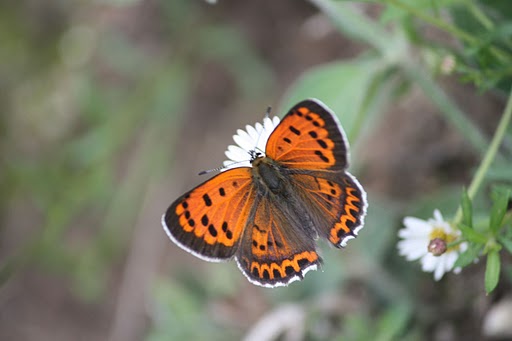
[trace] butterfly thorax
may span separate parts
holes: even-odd
[[[269,191],[276,195],[280,195],[281,196],[285,194],[285,188],[286,180],[282,173],[282,171],[276,161],[273,160],[267,157],[256,157],[252,162],[253,169],[252,174],[254,181],[257,186],[258,190],[263,194],[267,194]]]

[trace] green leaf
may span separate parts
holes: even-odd
[[[502,224],[506,211],[508,203],[510,196],[510,191],[507,187],[506,189],[498,187],[493,191],[493,205],[491,209],[490,218],[490,229],[492,233],[496,235],[500,228]]]
[[[501,244],[505,247],[508,252],[512,254],[512,240],[508,238],[499,236],[498,239]]]
[[[488,253],[487,258],[487,264],[485,274],[485,289],[487,294],[491,293],[496,287],[499,281],[500,269],[501,266],[499,252],[494,250],[493,250]]]
[[[471,200],[468,195],[467,192],[466,188],[464,188],[463,191],[461,200],[461,204],[463,216],[463,224],[471,228],[473,227],[472,217],[473,215],[472,208],[472,204]]]
[[[481,244],[485,244],[488,240],[487,236],[476,231],[472,228],[463,224],[459,224],[458,227],[462,233],[464,238],[471,242]]]
[[[459,267],[463,268],[473,263],[479,256],[483,247],[479,244],[469,244],[469,245],[468,249],[460,254],[454,265],[455,268]]]

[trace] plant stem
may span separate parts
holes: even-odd
[[[481,163],[476,172],[467,192],[471,201],[474,198],[480,187],[491,165],[494,160],[512,118],[512,88],[508,98],[507,104],[488,149]],[[459,205],[454,221],[455,225],[459,223],[462,217],[462,210]]]
[[[503,139],[512,116],[512,91],[511,89],[505,110],[501,118],[495,133],[488,150],[480,166],[477,171],[473,180],[468,189],[468,195],[470,199],[473,199],[477,192],[486,174],[494,159],[500,145]]]
[[[483,11],[481,11],[479,7],[474,3],[470,1],[470,2],[467,3],[468,8],[471,13],[482,25],[484,27],[488,30],[492,30],[494,28],[494,24],[493,24],[491,19],[489,19]]]

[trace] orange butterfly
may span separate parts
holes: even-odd
[[[246,158],[246,166],[239,163],[225,163],[229,169],[206,181],[177,199],[168,209],[162,218],[163,227],[168,235],[178,246],[200,258],[209,261],[223,261],[235,258],[240,269],[250,282],[267,287],[285,286],[296,280],[302,279],[309,270],[315,270],[322,261],[316,249],[316,239],[321,236],[337,247],[344,247],[348,240],[355,237],[363,225],[367,206],[366,193],[355,177],[346,171],[348,164],[348,143],[342,128],[336,117],[327,106],[314,98],[296,104],[280,122],[266,118],[265,126],[247,127],[248,133],[239,130],[235,140],[243,148],[230,146],[226,155]],[[251,137],[256,142],[250,143]]]

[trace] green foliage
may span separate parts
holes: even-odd
[[[485,289],[487,293],[492,292],[497,286],[500,274],[500,269],[501,263],[500,261],[499,250],[493,250],[488,253],[487,258],[486,270],[485,275]]]
[[[512,195],[509,186],[495,186],[491,196],[493,203],[490,210],[488,223],[484,225],[473,225],[472,220],[472,205],[471,200],[464,189],[461,202],[462,212],[462,222],[457,225],[462,234],[463,238],[469,243],[468,248],[465,252],[461,253],[455,265],[459,267],[464,267],[470,265],[479,257],[481,253],[486,254],[487,260],[485,276],[485,288],[487,293],[492,292],[498,284],[500,273],[500,250],[504,247],[509,253],[512,249],[512,239],[509,237],[512,226],[505,218],[508,203],[512,199]]]
[[[496,234],[502,226],[503,221],[506,211],[509,200],[512,198],[512,194],[508,188],[500,187],[496,187],[492,194],[493,194],[493,204],[491,208],[490,217],[489,227],[493,234]]]

